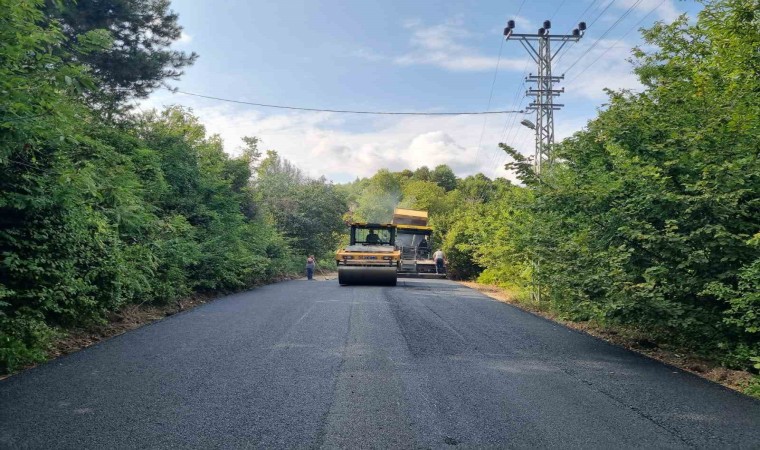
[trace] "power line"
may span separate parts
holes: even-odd
[[[527,128],[521,128],[517,122],[517,116],[511,116],[512,120],[509,130],[505,130],[502,142],[515,149],[516,141],[522,130],[527,130]],[[505,151],[498,160],[499,162],[495,166],[495,170],[503,166],[503,165],[509,157]],[[516,107],[522,107],[523,103],[527,97],[523,96],[518,100],[520,100]],[[523,82],[520,89],[525,86],[525,82]],[[525,71],[527,74],[527,65]]]
[[[615,0],[611,0],[607,5],[588,26],[590,27],[594,25],[610,7],[614,4]]]
[[[579,22],[593,6],[598,0],[592,0],[592,1],[586,8],[578,17],[575,21],[575,23]],[[611,1],[610,5],[612,3]]]
[[[519,95],[525,85],[525,77],[527,76],[530,63],[530,60],[527,60],[521,78],[521,83],[517,85],[517,88],[511,104],[513,108],[520,108],[525,97]],[[511,115],[506,118],[501,134],[502,136],[500,142],[506,143],[516,124],[517,115]],[[506,155],[502,155],[497,152],[492,161],[492,165],[498,160],[501,158],[500,162],[493,167],[496,172],[506,157]]]
[[[565,74],[569,71],[592,50],[623,20],[627,17],[642,0],[638,0],[630,6],[604,33],[589,46],[583,54],[575,60],[576,61],[563,71]]]
[[[611,0],[601,11],[591,23],[586,27],[590,29],[606,11],[611,7],[615,0]],[[573,42],[566,52],[560,55],[556,62],[558,67],[565,55],[569,54],[571,49],[577,44],[577,42]],[[575,22],[579,22],[591,8],[595,4],[597,0],[593,0]],[[601,3],[594,11],[594,14],[602,5]]]
[[[300,107],[258,103],[224,98],[176,90],[170,92],[191,96],[226,102],[240,104],[270,108],[292,110],[315,112],[322,112],[346,114],[379,115],[402,115],[425,116],[442,116],[465,115],[485,115],[508,114],[517,114],[524,111],[509,110],[489,111],[459,112],[409,112],[387,111],[373,111],[351,110],[332,109]]]
[[[641,23],[664,4],[666,0],[662,0],[659,4],[654,7],[635,24],[628,30],[618,39],[622,40],[624,38],[634,30],[638,28]],[[574,81],[590,67],[594,65],[600,59],[613,48],[617,46],[613,43],[593,61],[589,64],[580,72],[570,80],[569,79],[568,84],[572,83]]]
[[[562,0],[558,7],[555,10],[550,16],[550,20],[553,20],[555,16],[566,2],[566,0]]]
[[[514,15],[518,16],[523,8],[527,0],[523,0],[518,9],[517,13]]]
[[[509,117],[511,121],[509,128],[505,127],[501,142],[510,146],[510,147],[515,148],[515,142],[521,129],[518,125],[517,118],[517,114]],[[524,80],[518,88],[518,96],[516,96],[514,104],[518,107],[522,107],[523,103],[527,97],[525,96],[520,97],[519,93],[525,86],[525,82]],[[500,158],[497,158],[498,162],[495,166],[495,170],[498,170],[505,162],[508,158],[508,156],[504,151],[500,156]],[[527,64],[524,72],[523,79],[527,74]]]
[[[497,63],[494,71],[493,78],[490,90],[486,112],[490,110],[494,89],[497,78],[504,41],[505,40],[500,38],[500,45],[498,54]],[[484,134],[488,118],[486,115],[483,120],[483,124],[479,140],[475,158],[476,164],[479,160],[481,147]]]

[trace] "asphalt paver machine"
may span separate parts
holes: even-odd
[[[428,215],[427,211],[414,210],[401,208],[395,208],[392,222],[396,227],[396,246],[400,253],[399,277],[430,278],[446,278],[445,266],[443,270],[437,269],[436,264],[432,257],[434,250],[432,246],[432,238],[433,230],[428,224]]]

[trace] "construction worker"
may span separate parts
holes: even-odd
[[[379,244],[380,240],[377,234],[375,234],[374,230],[370,230],[369,234],[366,239],[366,243],[371,244]]]
[[[421,258],[426,259],[429,255],[429,243],[427,239],[427,237],[423,237],[422,241],[419,243],[418,248],[418,257]]]
[[[439,249],[434,253],[433,258],[435,260],[436,266],[436,273],[443,273],[444,270],[445,256],[442,250],[440,249]]]

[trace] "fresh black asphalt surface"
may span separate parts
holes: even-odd
[[[404,448],[481,447],[554,448],[683,448],[760,448],[760,402],[678,370],[495,301],[450,281],[401,280],[398,287],[341,287],[334,281],[298,281],[276,284],[233,295],[168,318],[0,381],[0,448]]]

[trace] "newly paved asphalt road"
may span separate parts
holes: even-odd
[[[719,386],[505,305],[452,282],[408,280],[395,287],[340,287],[333,281],[290,281],[227,297],[131,332],[0,382],[0,448],[288,448],[319,447],[368,448],[510,447],[599,448],[658,447],[760,448],[760,403]]]

